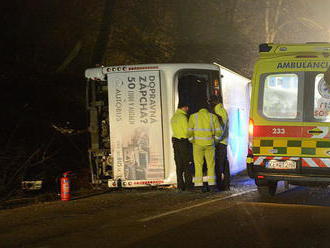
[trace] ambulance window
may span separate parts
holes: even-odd
[[[324,74],[317,74],[315,78],[314,99],[314,119],[315,119],[321,122],[330,122],[330,89],[327,85],[324,79]]]
[[[264,116],[268,118],[275,119],[297,119],[298,85],[298,76],[295,74],[274,74],[266,76],[264,83],[263,102],[262,111]]]

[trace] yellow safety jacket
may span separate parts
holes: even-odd
[[[171,125],[173,134],[172,137],[179,139],[184,138],[188,138],[188,121],[187,114],[184,110],[180,109],[177,109],[177,110],[171,119]]]
[[[188,133],[189,141],[193,143],[201,146],[205,146],[214,145],[215,142],[219,142],[222,134],[222,129],[220,125],[219,121],[216,115],[209,112],[207,109],[203,108],[196,113],[191,115],[189,119],[188,128]]]
[[[222,127],[223,131],[220,143],[222,143],[226,145],[228,144],[228,133],[229,129],[228,122],[228,115],[226,111],[221,103],[220,103],[215,106],[214,111],[217,115],[221,117],[223,123],[220,123]]]

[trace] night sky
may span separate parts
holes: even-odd
[[[282,1],[276,0],[259,1],[253,0],[210,0],[206,1],[188,0],[175,1],[153,0],[131,0],[93,1],[89,0],[47,1],[38,0],[34,1],[13,1],[6,3],[3,9],[2,22],[4,24],[2,42],[3,65],[5,73],[13,70],[25,73],[57,73],[82,74],[85,68],[99,64],[107,65],[174,62],[211,62],[216,61],[247,76],[251,76],[252,66],[256,58],[258,44],[266,42],[278,42],[285,43],[315,41],[328,41],[330,37],[329,17],[330,1],[320,0],[309,1],[303,0]]]

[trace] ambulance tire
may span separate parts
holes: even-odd
[[[262,197],[270,197],[275,195],[277,188],[277,182],[275,181],[268,181],[268,182],[261,184],[263,185],[257,186],[259,194]]]

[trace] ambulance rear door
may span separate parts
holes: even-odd
[[[304,126],[302,129],[302,158],[301,165],[303,173],[312,174],[321,174],[325,176],[330,176],[330,129],[329,131],[330,123],[330,91],[324,79],[324,72],[311,71],[309,72],[305,72],[304,106]]]
[[[328,90],[324,80],[324,73],[315,71],[292,71],[286,72],[265,73],[260,76],[260,85],[258,91],[259,98],[258,103],[258,117],[254,119],[255,125],[254,129],[253,149],[255,156],[255,164],[264,167],[269,172],[292,173],[314,175],[330,175],[330,134],[329,130],[330,116],[329,112],[330,108],[330,91]]]

